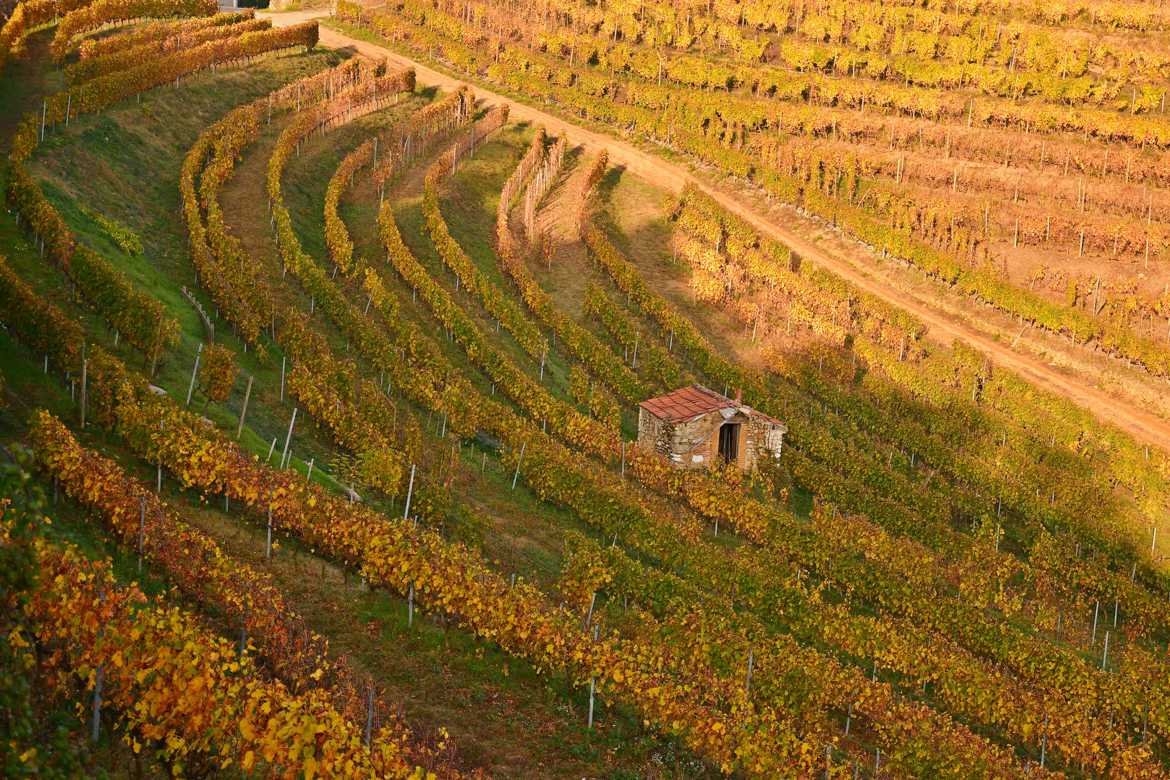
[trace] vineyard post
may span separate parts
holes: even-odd
[[[590,731],[593,725],[594,715],[594,708],[595,688],[596,678],[591,676],[589,687],[589,699],[587,723],[587,727]]]
[[[624,478],[625,466],[625,443],[624,438],[621,442],[621,477]]]
[[[854,705],[850,702],[848,706],[847,711],[844,729],[844,735],[848,736],[850,732],[852,710]]]
[[[596,685],[596,677],[591,675],[589,693],[589,700],[587,724],[587,728],[591,730],[593,725],[594,717],[594,712]],[[594,626],[592,638],[595,643],[597,641],[600,626]]]
[[[1151,551],[1152,556],[1155,550],[1157,533],[1158,529],[1156,525],[1155,525],[1152,532]],[[84,382],[83,385],[84,388]]]
[[[270,460],[274,451],[275,446],[277,438],[274,436],[270,445],[270,448],[266,457],[266,463],[270,462]]]
[[[1118,625],[1119,611],[1119,598],[1115,597],[1114,613],[1113,618],[1113,625],[1116,629]]]
[[[254,379],[250,374],[248,381],[238,424],[236,437],[238,441],[241,438],[244,425]]]
[[[411,481],[406,487],[406,505],[402,510],[402,519],[407,519],[411,514],[411,498],[414,494],[414,464],[411,462]]]
[[[372,683],[368,687],[367,704],[367,713],[364,737],[364,741],[367,749],[371,743],[374,708],[373,710],[374,700],[374,691]]]
[[[1098,616],[1100,603],[1098,599],[1095,603],[1093,621],[1091,639],[1091,645],[1095,644],[1095,640],[1098,624]]]
[[[283,447],[281,463],[283,468],[284,460],[288,453],[289,446],[297,415],[298,408],[294,406],[294,410],[290,420],[289,426],[286,435],[286,440]]]
[[[156,495],[160,495],[161,493],[162,472],[161,467],[161,458],[156,467]]]
[[[1106,672],[1109,644],[1110,632],[1106,629],[1104,637],[1104,643],[1102,661],[1101,670]]]
[[[745,694],[750,695],[752,676],[754,665],[754,648],[749,647],[749,652],[745,688]]]
[[[272,512],[271,505],[268,509],[267,514],[266,544],[265,553],[266,560],[271,560],[272,540]]]
[[[99,665],[96,671],[95,684],[92,701],[92,715],[91,738],[94,743],[99,742],[100,732],[100,715],[102,699],[102,692],[104,676],[104,667]]]
[[[42,105],[42,114],[40,132],[40,142],[43,142],[45,137],[45,124],[47,112],[47,99],[44,99]]]
[[[585,620],[585,629],[587,632],[591,625],[591,621],[596,601],[596,591],[593,591],[591,595],[591,599]]]
[[[512,482],[511,489],[515,490],[527,444],[527,441],[523,442],[520,454],[517,463]]]
[[[88,359],[84,357],[85,350],[83,344],[82,379],[81,386],[80,409],[80,427],[84,430],[86,422],[87,400],[87,369]]]
[[[315,461],[315,457],[311,457],[310,461],[308,465],[307,473],[306,478],[306,484],[309,484],[311,480],[311,476],[314,466]]]
[[[1040,761],[1040,768],[1043,769],[1045,765],[1046,755],[1047,728],[1048,724],[1048,715],[1046,712],[1044,723],[1044,730],[1042,734]]]
[[[203,346],[201,342],[197,347],[197,352],[193,367],[186,398],[185,406],[189,407],[192,396],[195,383],[200,362],[202,349]]]
[[[281,369],[280,401],[283,402],[285,397],[285,384],[286,362],[286,356],[282,356]]]
[[[67,105],[65,119],[65,126],[68,127],[69,126],[71,110],[71,92],[67,94]]]
[[[413,620],[413,615],[414,607],[413,607],[415,587],[413,582],[410,582],[408,589],[408,628],[412,626]]]
[[[139,574],[142,570],[144,548],[145,528],[145,521],[146,505],[145,496],[140,496],[140,519],[138,545],[138,553],[137,568]]]

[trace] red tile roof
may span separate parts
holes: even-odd
[[[730,407],[746,410],[749,415],[759,417],[777,425],[784,425],[780,421],[699,384],[694,384],[642,402],[638,405],[659,419],[671,422],[679,422]]]
[[[641,402],[640,406],[656,417],[669,421],[676,422],[693,418],[697,416],[728,407],[737,406],[734,401],[701,385],[696,384]]]

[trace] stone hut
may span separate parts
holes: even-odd
[[[639,406],[638,443],[640,447],[661,453],[679,468],[698,468],[732,462],[745,471],[754,469],[763,454],[779,459],[786,427],[782,422],[743,404],[739,392],[733,400],[698,383],[642,402]]]

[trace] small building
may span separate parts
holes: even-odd
[[[697,468],[732,463],[745,470],[754,469],[762,455],[779,458],[787,427],[782,422],[743,404],[739,392],[734,400],[697,383],[642,402],[639,406],[638,443],[640,447],[661,453],[680,468]]]

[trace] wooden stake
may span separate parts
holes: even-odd
[[[95,684],[92,701],[92,709],[91,738],[94,743],[99,742],[100,732],[100,715],[102,700],[102,692],[104,677],[104,668],[100,666],[96,670]]]

